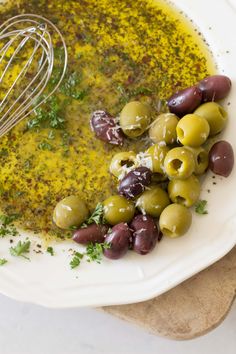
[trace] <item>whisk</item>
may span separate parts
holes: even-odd
[[[0,25],[0,137],[4,135],[23,119],[29,115],[51,96],[59,86],[65,74],[67,66],[67,48],[63,36],[56,26],[49,20],[39,15],[31,14],[22,14],[11,18]],[[55,48],[60,49],[60,62],[55,61]],[[57,72],[57,80],[49,80],[55,68]],[[45,88],[50,81],[50,89]]]

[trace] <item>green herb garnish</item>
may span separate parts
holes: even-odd
[[[94,211],[90,217],[83,223],[81,227],[83,228],[88,226],[89,225],[94,223],[98,224],[102,224],[103,222],[103,205],[100,203],[98,203]]]
[[[110,244],[106,243],[99,243],[91,244],[93,243],[89,244],[88,244],[86,248],[86,252],[85,254],[87,257],[87,261],[90,262],[94,261],[98,263],[101,263],[103,251],[104,249],[108,249],[110,248]]]
[[[2,258],[0,260],[0,266],[1,266],[7,263],[8,261],[6,259]]]
[[[204,214],[208,214],[208,211],[204,208],[206,208],[207,202],[206,200],[200,200],[196,203],[195,208],[195,212],[199,214],[206,215]]]
[[[54,256],[54,249],[53,248],[49,246],[46,251],[50,254],[52,255],[50,256]]]
[[[81,74],[76,73],[78,72],[73,72],[69,74],[68,74],[63,81],[63,82],[60,88],[60,92],[69,97],[73,98],[77,100],[81,100],[86,96],[87,92],[84,90],[78,89],[78,85],[81,83],[82,77],[81,79]]]
[[[50,130],[48,134],[48,139],[53,140],[55,138],[55,134],[53,130]]]
[[[22,257],[29,260],[29,258],[24,254],[29,253],[31,242],[29,241],[21,242],[20,240],[15,247],[10,247],[10,254],[13,256],[17,256],[17,257],[21,256]]]
[[[19,233],[16,228],[13,224],[13,222],[19,218],[21,216],[18,214],[12,214],[8,215],[0,215],[0,221],[2,224],[0,227],[0,237],[11,236],[15,236],[19,235]]]
[[[47,150],[52,151],[54,149],[52,145],[44,140],[44,142],[43,140],[40,144],[39,142],[38,148],[41,150]]]
[[[75,252],[75,253],[70,263],[71,269],[73,269],[79,266],[84,255],[85,254],[78,253],[80,252]]]

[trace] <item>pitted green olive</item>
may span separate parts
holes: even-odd
[[[58,203],[54,209],[53,218],[54,223],[60,228],[63,229],[68,229],[73,226],[78,226],[78,227],[88,218],[89,214],[89,212],[83,200],[82,201],[79,197],[71,195],[65,198]]]
[[[192,153],[194,157],[195,165],[194,173],[197,175],[200,175],[205,173],[208,167],[209,162],[208,153],[203,147],[192,148],[187,146],[185,148],[190,150]]]
[[[168,191],[170,199],[175,203],[181,204],[187,207],[190,207],[196,203],[199,198],[200,194],[200,183],[197,177],[193,175],[188,178],[184,180],[180,180],[176,179],[170,181],[168,187]]]
[[[164,161],[164,165],[165,171],[169,178],[185,179],[189,177],[194,171],[195,165],[194,157],[191,151],[184,147],[178,147],[171,149],[167,154]]]
[[[181,236],[185,234],[188,230],[191,224],[192,220],[192,215],[189,209],[188,210],[185,206],[178,204],[170,204],[165,208],[160,217],[159,223],[162,234],[171,238],[176,238]]]
[[[114,225],[118,224],[122,222],[130,222],[134,216],[135,210],[134,204],[122,196],[116,195],[108,198],[103,202],[104,210],[104,217],[107,222],[112,225]]]
[[[159,181],[165,180],[166,178],[164,170],[164,160],[169,150],[169,149],[166,145],[162,146],[158,144],[154,144],[156,145],[152,145],[146,152],[146,155],[151,157],[152,163],[152,167],[151,169],[154,174],[154,175],[159,177]]]
[[[215,102],[209,102],[204,104],[203,104],[195,110],[194,114],[196,114],[206,119],[210,127],[210,136],[216,135],[222,131],[226,125],[228,116],[227,113],[222,106]]]
[[[168,195],[166,191],[157,186],[152,186],[142,194],[138,199],[136,203],[137,208],[144,214],[148,214],[151,216],[155,217],[159,217],[164,208],[171,203]]]
[[[180,143],[184,145],[187,145],[193,147],[197,147],[203,144],[207,139],[209,135],[210,131],[210,127],[206,119],[201,117],[196,114],[189,114],[180,119],[180,120],[177,125],[176,130],[177,134],[177,138]]]
[[[144,103],[142,103],[138,101],[134,101],[126,104],[120,114],[120,125],[125,135],[126,135],[131,138],[135,138],[143,134],[145,130],[146,130],[151,121],[152,117],[152,113],[151,108],[150,106]]]
[[[175,143],[177,139],[176,128],[176,127],[178,123],[178,118],[175,114],[169,113],[164,113],[160,115],[159,115],[155,121],[152,124],[149,130],[149,136],[150,138],[154,143],[165,142],[167,145]]]
[[[122,152],[118,153],[112,158],[110,166],[110,171],[115,177],[119,178],[122,174],[124,170],[124,168],[128,168],[132,166],[135,166],[136,160],[136,155],[133,151],[129,151],[127,152]]]

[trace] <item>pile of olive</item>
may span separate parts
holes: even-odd
[[[102,242],[107,242],[111,247],[104,249],[104,256],[115,260],[121,257],[130,249],[142,255],[151,252],[162,235],[174,238],[184,235],[188,230],[191,224],[192,216],[190,209],[199,199],[201,188],[198,177],[206,172],[208,166],[214,173],[227,177],[231,173],[234,162],[234,155],[231,145],[224,141],[219,141],[209,148],[208,138],[214,137],[225,128],[227,121],[227,113],[221,105],[215,102],[225,97],[230,90],[231,82],[229,78],[219,75],[215,75],[202,80],[199,84],[176,93],[168,100],[170,113],[159,114],[154,121],[152,109],[148,105],[136,101],[126,104],[119,117],[119,126],[116,120],[104,111],[97,111],[92,114],[91,125],[97,137],[113,144],[121,145],[125,135],[134,140],[148,130],[149,137],[152,144],[146,151],[137,154],[132,151],[119,152],[112,159],[110,166],[110,173],[117,178],[118,186],[118,194],[110,197],[103,202],[103,224],[94,223],[85,227],[81,226],[88,217],[89,212],[84,202],[75,196],[68,197],[58,203],[54,211],[53,219],[57,226],[66,229],[76,227],[73,237],[74,241],[83,244]]]

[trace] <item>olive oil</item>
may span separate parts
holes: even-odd
[[[52,20],[62,32],[67,43],[69,58],[68,73],[64,83],[53,104],[49,103],[28,120],[21,123],[0,141],[0,208],[7,213],[17,213],[21,215],[21,223],[24,228],[40,232],[53,232],[52,215],[54,206],[61,199],[72,194],[76,194],[85,201],[92,212],[97,203],[117,192],[114,181],[109,173],[109,164],[113,155],[122,149],[97,140],[90,128],[89,120],[92,111],[99,109],[105,110],[117,117],[125,103],[134,100],[141,100],[151,104],[156,113],[166,110],[165,100],[175,91],[193,84],[215,71],[214,64],[203,40],[185,17],[170,5],[162,1],[138,0],[82,0],[78,1],[46,0],[31,1],[21,0],[17,5],[1,8],[1,20],[22,12],[40,14]],[[150,142],[145,138],[136,140],[127,140],[122,150],[133,150],[137,152],[149,146]],[[57,48],[58,61],[60,58],[60,48]]]

